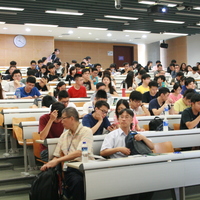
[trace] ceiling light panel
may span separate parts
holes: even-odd
[[[200,10],[200,7],[195,7],[192,9],[199,10]]]
[[[99,30],[109,30],[107,28],[103,28],[91,27],[82,27],[80,26],[76,28],[81,29],[86,29]]]
[[[139,0],[138,3],[150,5],[152,5],[156,3],[155,1],[147,1]]]
[[[72,12],[58,11],[46,10],[45,13],[56,14],[70,15],[75,15],[80,16],[84,14],[85,13]]]
[[[118,19],[133,20],[137,20],[140,18],[131,17],[119,16],[105,15],[104,16],[105,18],[109,18]]]
[[[196,17],[200,17],[200,14],[196,14],[186,13],[177,12],[174,14],[178,15],[189,16]]]
[[[154,18],[154,22],[167,23],[179,24],[183,24],[186,22],[180,21],[164,20],[156,19],[155,19]]]
[[[146,33],[147,34],[152,32],[150,31],[146,31],[132,30],[123,30],[123,32],[127,32],[138,33]]]
[[[25,8],[21,8],[7,7],[0,7],[0,10],[5,10],[18,11],[23,11],[24,9]]]
[[[23,24],[29,26],[34,26],[47,27],[58,27],[58,25],[54,25],[42,24],[36,24],[28,23]]]
[[[5,22],[0,22],[0,24],[5,24]]]
[[[162,34],[168,35],[172,35],[183,36],[187,36],[189,34],[179,33],[175,33],[169,32],[165,32]]]
[[[111,22],[124,23],[128,23],[128,21],[121,20],[117,20],[105,19],[95,19],[95,21],[100,21]]]

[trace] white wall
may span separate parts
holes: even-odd
[[[138,64],[139,62],[142,66],[146,66],[147,60],[147,54],[146,45],[144,44],[139,44],[138,47]]]
[[[154,66],[156,64],[154,63],[158,60],[160,60],[160,42],[153,42],[155,43],[151,43],[146,45],[146,49],[147,53],[146,52],[147,56],[147,61],[152,61]]]
[[[196,65],[196,62],[200,62],[200,34],[196,35],[188,36],[187,39],[187,60],[189,65],[194,66]]]

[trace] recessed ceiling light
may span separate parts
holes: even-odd
[[[110,37],[113,35],[110,33],[108,33],[107,36]]]
[[[108,15],[104,15],[105,18],[109,18],[118,19],[133,20],[138,20],[139,18],[132,17],[118,16]]]
[[[5,22],[0,22],[0,24],[5,24]]]
[[[139,0],[138,4],[139,3],[143,4],[152,5],[156,3],[157,2],[151,1],[147,1]]]
[[[80,37],[77,38],[80,39]]]
[[[59,35],[58,37],[64,37],[60,35]]]
[[[3,29],[5,30],[9,28],[5,27]]]
[[[58,11],[46,10],[45,13],[56,14],[70,15],[76,15],[80,16],[84,14],[85,13],[72,12]]]
[[[23,25],[31,26],[35,26],[48,27],[58,27],[58,25],[42,24],[34,24],[30,23],[26,23]]]
[[[101,40],[99,38],[95,38],[95,40]]]
[[[156,19],[155,19],[154,18],[154,22],[167,23],[181,24],[184,24],[186,22],[180,21],[164,20]]]
[[[73,34],[73,32],[74,31],[70,30],[69,29],[68,34]]]
[[[165,32],[162,34],[168,35],[172,35],[183,36],[187,36],[189,34],[179,33],[175,33],[169,32]]]
[[[152,32],[148,31],[144,31],[134,30],[123,30],[123,32],[127,32],[140,33],[147,33],[147,34]]]
[[[87,34],[92,35],[92,33],[90,32]]]
[[[112,41],[116,41],[116,39],[112,39]]]
[[[0,10],[6,10],[19,11],[23,11],[24,9],[25,8],[21,8],[7,7],[0,7]]]
[[[132,41],[132,39],[128,40],[131,41]]]
[[[32,30],[29,28],[24,29],[28,32],[30,32]]]
[[[129,35],[125,35],[125,37],[129,37]]]
[[[99,30],[107,30],[107,28],[103,28],[91,27],[82,27],[80,26],[76,28],[81,29],[86,29]]]
[[[200,10],[200,7],[195,7],[192,9],[199,10]]]
[[[52,30],[48,30],[48,32],[52,32]]]
[[[147,35],[142,35],[142,38],[147,38]]]

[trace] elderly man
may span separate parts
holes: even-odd
[[[41,167],[41,170],[44,171],[57,165],[62,162],[76,160],[81,161],[81,156],[82,150],[81,152],[83,142],[87,142],[86,143],[88,147],[88,151],[89,159],[93,159],[92,154],[93,135],[91,129],[83,126],[79,121],[79,117],[78,113],[75,108],[70,107],[63,109],[62,116],[62,123],[65,129],[67,129],[60,137],[54,153],[54,158],[46,164]],[[79,170],[68,167],[66,172],[65,170],[64,178],[66,185],[67,190],[67,194],[76,200],[84,200],[84,192],[83,175]],[[62,157],[61,154],[65,154]]]

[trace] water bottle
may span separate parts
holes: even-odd
[[[83,142],[82,147],[82,161],[83,163],[87,163],[88,161],[88,148],[86,142]]]
[[[40,98],[38,98],[38,108],[42,108],[42,99]]]
[[[163,121],[163,130],[164,132],[169,131],[168,126],[168,121],[166,117],[165,117]]]
[[[123,86],[122,89],[122,97],[126,97],[126,90],[125,85],[125,81],[123,81],[122,86]]]
[[[88,108],[88,113],[92,113],[93,112],[93,108],[94,107],[90,106]]]
[[[20,99],[21,97],[21,93],[19,88],[17,88],[16,91],[16,95],[17,99]]]
[[[164,108],[164,112],[165,116],[168,115],[169,115],[169,109],[168,105]]]

